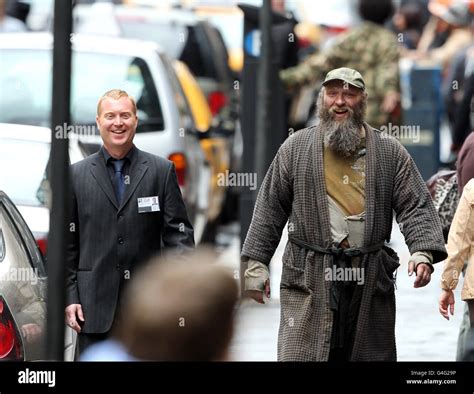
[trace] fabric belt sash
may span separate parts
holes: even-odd
[[[323,248],[317,245],[312,245],[304,241],[290,235],[289,239],[291,242],[305,249],[311,250],[315,252],[325,254],[329,254],[336,258],[344,256],[347,257],[356,257],[365,254],[371,253],[380,250],[384,245],[384,241],[367,247],[355,248],[340,248],[333,246],[329,248]]]
[[[340,248],[333,246],[329,248],[323,248],[317,245],[312,245],[304,241],[290,235],[289,240],[293,243],[305,249],[311,250],[317,253],[324,254],[330,254],[333,258],[333,263],[339,268],[346,268],[351,266],[349,259],[380,250],[384,245],[384,241],[367,247],[355,248]],[[342,281],[331,281],[331,291],[330,293],[331,297],[330,301],[331,309],[336,310],[338,309],[340,296],[340,288],[343,283],[334,283]]]
[[[347,359],[349,359],[359,307],[362,293],[361,289],[358,289],[354,281],[350,281],[332,280],[330,288],[330,306],[333,311],[334,315],[333,331],[331,337],[331,349],[338,348],[345,349]],[[341,248],[334,246],[327,248],[323,248],[317,245],[312,245],[295,237],[291,236],[288,239],[293,243],[302,248],[322,254],[328,254],[332,256],[333,264],[338,268],[352,268],[351,258],[378,251],[384,247],[384,241],[367,247],[355,248]]]

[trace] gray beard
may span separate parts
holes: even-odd
[[[343,121],[338,121],[334,120],[329,109],[325,108],[321,105],[319,110],[320,124],[325,132],[324,142],[327,147],[339,155],[346,158],[354,156],[360,148],[361,140],[361,129],[363,126],[363,120],[364,106],[363,104],[358,108],[354,110],[349,108],[349,117]]]

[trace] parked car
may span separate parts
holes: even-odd
[[[211,169],[211,185],[209,193],[209,201],[207,213],[207,219],[208,225],[205,232],[206,240],[212,241],[212,234],[217,221],[223,209],[227,190],[226,186],[219,183],[219,177],[229,171],[230,165],[230,158],[229,141],[226,135],[221,133],[219,128],[213,125],[213,120],[211,111],[205,97],[196,80],[185,63],[175,59],[173,65],[177,76],[188,101],[197,130],[202,133],[202,137],[200,141],[201,145]]]
[[[78,135],[90,152],[96,151],[102,143],[99,134],[95,127],[96,107],[99,97],[108,90],[118,88],[125,90],[137,101],[139,123],[134,141],[138,148],[168,159],[174,162],[179,183],[190,219],[195,229],[195,240],[199,242],[205,224],[205,214],[210,175],[204,155],[199,142],[199,137],[186,108],[185,98],[172,82],[172,67],[165,67],[166,56],[156,43],[77,34],[73,38],[73,53],[71,87],[71,119],[74,124],[87,127],[85,135]],[[47,33],[30,33],[26,34],[4,34],[0,43],[0,81],[2,88],[0,94],[0,122],[49,126],[51,109],[52,55],[52,36]]]
[[[18,210],[4,191],[0,191],[0,361],[28,361],[41,360],[45,358],[46,331],[46,273],[42,257],[31,232]],[[7,171],[5,167],[1,172]]]
[[[0,123],[0,166],[8,170],[0,171],[0,184],[3,190],[7,192],[29,229],[28,233],[32,234],[37,244],[42,256],[46,256],[48,240],[51,199],[51,191],[48,176],[49,157],[51,146],[51,132],[49,128],[25,125],[5,124]],[[76,135],[62,129],[56,131],[56,138],[68,137],[69,141],[69,157],[71,164],[84,159],[87,155]],[[66,326],[65,339],[65,361],[73,361],[76,339],[76,333]],[[38,269],[39,275],[38,279],[44,287],[45,275],[42,260]]]
[[[243,68],[243,63],[244,59],[243,48],[244,16],[242,10],[235,6],[191,5],[191,8],[194,13],[207,20],[219,29],[227,48],[229,55],[229,67],[236,73],[240,73]]]
[[[50,128],[0,123],[0,167],[5,170],[0,171],[0,184],[3,190],[8,194],[19,210],[29,227],[43,255],[46,255],[49,226],[50,190],[48,175],[49,169],[49,160],[51,145],[51,132]],[[69,153],[71,164],[81,160],[87,155],[75,136],[71,135],[69,139]]]
[[[98,3],[90,5],[77,5],[74,9],[74,31],[81,34],[88,33],[110,35],[110,33],[99,25],[95,26],[92,22],[100,13],[103,23],[112,24],[109,20],[114,19],[121,36],[128,38],[153,41],[159,44],[170,58],[180,60],[186,63],[196,77],[208,100],[212,111],[214,115],[218,113],[225,107],[229,107],[232,103],[234,75],[229,67],[227,49],[219,30],[204,19],[197,16],[190,10],[157,9],[148,7],[135,7],[107,4],[108,14],[103,15],[104,4]]]

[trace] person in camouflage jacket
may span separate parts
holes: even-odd
[[[400,98],[399,75],[398,67],[399,53],[397,38],[393,33],[383,27],[383,23],[387,20],[393,10],[391,0],[359,0],[359,12],[364,21],[361,25],[340,36],[328,50],[313,55],[297,66],[281,71],[280,76],[287,89],[295,90],[303,85],[312,84],[322,80],[328,71],[335,68],[344,67],[360,70],[365,76],[366,88],[369,95],[366,118],[368,123],[377,129],[390,122],[395,123],[399,121]]]

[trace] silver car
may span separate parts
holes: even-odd
[[[46,286],[46,274],[41,254],[27,225],[17,209],[4,192],[0,190],[0,361],[25,361],[40,360],[45,358],[45,352],[46,304],[45,300]]]
[[[0,171],[0,184],[2,188],[11,198],[24,218],[35,238],[42,253],[46,255],[49,226],[50,188],[48,177],[48,167],[51,145],[51,129],[40,127],[0,123],[0,167],[5,170]],[[69,140],[69,153],[71,164],[81,160],[87,156],[75,136],[71,134]]]

